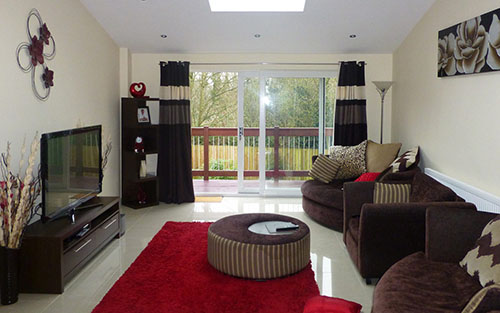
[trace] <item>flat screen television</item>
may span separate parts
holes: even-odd
[[[41,138],[41,167],[42,189],[42,221],[47,221],[68,214],[74,224],[74,211],[84,203],[98,195],[102,190],[102,163],[101,126],[98,125],[43,134]]]

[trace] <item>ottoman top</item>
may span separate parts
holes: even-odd
[[[241,214],[225,217],[217,221],[210,226],[208,231],[221,237],[231,240],[244,243],[266,245],[284,244],[297,241],[309,234],[309,227],[303,222],[295,218],[278,214],[260,213],[254,214]],[[290,222],[299,226],[299,229],[291,233],[287,233],[282,235],[275,235],[271,236],[263,234],[254,233],[248,230],[248,227],[253,224],[266,221],[277,221]]]

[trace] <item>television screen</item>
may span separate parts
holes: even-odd
[[[42,197],[43,217],[46,219],[58,216],[92,198],[101,192],[102,178],[101,161],[101,126],[87,127],[51,133],[42,135],[41,148],[42,182]]]

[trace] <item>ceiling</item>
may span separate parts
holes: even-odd
[[[212,13],[207,0],[80,0],[120,47],[126,47],[135,53],[324,53],[392,53],[400,44],[434,2],[436,0],[307,0],[304,13]],[[352,34],[358,35],[353,40],[348,36]],[[255,38],[254,34],[261,34],[260,38]],[[161,38],[161,34],[166,34],[167,38]]]

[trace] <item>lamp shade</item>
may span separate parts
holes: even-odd
[[[393,82],[391,81],[375,81],[371,82],[376,86],[376,88],[383,92],[387,91],[392,86]]]

